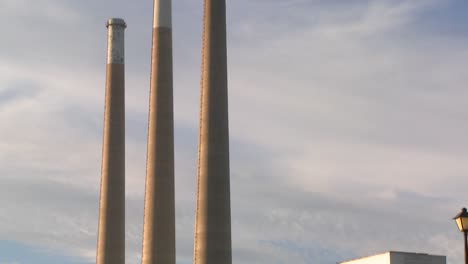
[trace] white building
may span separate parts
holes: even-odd
[[[341,262],[338,264],[446,264],[446,257],[426,254],[401,252],[390,251],[385,253],[366,257],[352,260],[348,261]]]

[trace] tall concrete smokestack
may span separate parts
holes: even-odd
[[[225,0],[204,0],[203,59],[201,89],[201,105],[200,116],[198,166],[198,182],[194,253],[194,264],[232,264],[231,243],[230,188],[228,111],[226,28],[226,9]]]
[[[125,264],[125,114],[124,93],[125,87],[124,70],[124,32],[127,24],[122,19],[114,18],[107,21],[108,35],[107,70],[106,85],[102,162],[100,204],[98,234],[97,254],[96,261],[97,264]]]
[[[174,133],[173,110],[173,84],[172,61],[172,36],[171,13],[171,0],[154,0],[154,15],[153,32],[151,78],[148,137],[147,154],[145,205],[142,259],[142,264],[175,264],[175,213],[174,190]]]

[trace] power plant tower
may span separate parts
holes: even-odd
[[[112,18],[107,21],[108,35],[105,104],[101,177],[100,203],[97,250],[96,264],[125,264],[125,105],[124,94],[125,90],[124,43],[124,33],[126,26],[124,20],[117,18]]]
[[[204,0],[204,18],[202,72],[201,89],[200,118],[198,157],[198,181],[194,251],[194,264],[232,264],[231,239],[230,185],[229,152],[228,105],[227,72],[226,27],[226,7],[225,0]]]
[[[171,13],[171,0],[154,0],[154,7],[153,33],[152,52],[151,77],[149,116],[147,155],[145,203],[142,260],[142,264],[175,264],[175,212],[174,189],[174,132],[173,109],[173,83],[172,60],[172,36]]]

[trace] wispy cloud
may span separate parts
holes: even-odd
[[[468,59],[467,38],[448,34],[441,38],[423,31],[426,12],[449,5],[452,1],[287,1],[229,1],[229,58],[232,200],[234,261],[245,263],[326,263],[391,249],[446,254],[451,264],[462,258],[456,247],[459,237],[449,217],[463,204],[468,144],[465,138],[468,133],[466,103],[467,92],[462,85],[468,82],[465,64]],[[94,259],[96,238],[105,68],[105,19],[112,15],[128,14],[127,47],[127,263],[138,263],[141,249],[149,62],[151,30],[151,3],[128,6],[125,1],[87,3],[70,1],[42,0],[31,3],[24,1],[1,1],[0,22],[17,25],[5,29],[6,40],[0,43],[0,183],[0,238]],[[174,11],[176,151],[177,247],[178,263],[191,263],[196,170],[196,147],[198,114],[201,5],[189,0],[176,3]]]

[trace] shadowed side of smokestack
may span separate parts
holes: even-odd
[[[114,18],[107,21],[108,35],[107,70],[106,83],[105,106],[103,140],[101,182],[99,220],[96,264],[125,264],[125,109],[124,98],[125,82],[124,73],[125,69],[124,64],[124,33],[126,25],[123,19]]]
[[[154,9],[153,37],[152,52],[151,78],[148,135],[145,202],[142,259],[142,264],[175,264],[175,212],[174,189],[174,132],[173,109],[173,83],[172,60],[172,36],[171,13],[171,0],[154,0]]]
[[[200,116],[197,202],[195,231],[194,264],[231,264],[232,260],[231,245],[230,179],[229,160],[228,98],[227,79],[226,21],[226,11],[225,0],[204,0],[204,16],[203,47]]]

